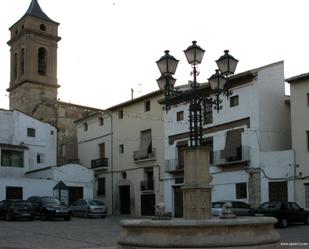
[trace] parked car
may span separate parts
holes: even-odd
[[[30,202],[22,200],[5,200],[0,202],[0,217],[8,221],[22,218],[25,219],[33,220],[34,218],[34,211],[32,206]]]
[[[106,217],[107,211],[106,205],[105,205],[103,201],[99,200],[91,199],[78,199],[70,206],[72,213],[73,216],[88,217],[102,217],[102,218]]]
[[[34,209],[35,215],[40,216],[43,220],[48,220],[52,218],[62,218],[65,220],[70,220],[71,218],[71,210],[67,207],[66,206],[61,204],[61,202],[57,199],[53,197],[49,196],[45,196],[41,197],[37,196],[32,196],[27,199],[32,205]]]
[[[249,216],[253,214],[253,208],[247,203],[241,201],[225,200],[226,201],[221,201],[213,202],[212,205],[212,215],[215,216],[219,216],[222,214],[223,206],[224,204],[228,202],[232,204],[232,208],[231,209],[235,215],[240,216]]]
[[[277,218],[278,222],[275,224],[285,228],[289,225],[289,224],[303,222],[301,223],[309,224],[309,211],[305,210],[298,205],[297,203],[293,202],[264,202],[256,209],[255,210],[255,214],[261,214],[265,216],[271,216]]]

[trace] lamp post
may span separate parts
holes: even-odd
[[[171,106],[184,102],[189,102],[189,117],[190,143],[190,147],[202,145],[202,126],[203,120],[202,109],[205,108],[206,104],[211,104],[217,112],[222,108],[220,96],[224,95],[228,97],[233,93],[230,89],[228,80],[229,76],[234,74],[238,61],[234,57],[230,55],[228,50],[224,50],[225,54],[216,61],[218,68],[215,73],[208,80],[211,90],[206,94],[199,91],[200,85],[197,81],[198,72],[197,67],[202,61],[205,51],[199,46],[198,46],[196,41],[193,41],[191,46],[188,47],[184,52],[188,62],[192,67],[193,81],[189,90],[181,91],[175,88],[174,87],[176,80],[172,77],[175,73],[179,61],[169,54],[168,50],[165,51],[165,55],[163,56],[156,62],[161,73],[160,77],[157,81],[159,88],[164,91],[165,98],[164,103],[166,112],[170,110]]]

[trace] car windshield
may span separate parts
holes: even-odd
[[[60,205],[60,201],[58,199],[51,197],[43,197],[42,199],[42,203],[45,204],[56,204]]]
[[[260,209],[279,209],[281,205],[280,203],[271,203],[267,202],[269,203],[265,203],[260,206]]]
[[[90,200],[89,203],[89,205],[101,206],[104,205],[104,202],[103,202],[99,200]]]
[[[15,206],[18,207],[26,207],[24,206],[29,207],[31,206],[31,203],[27,201],[17,201],[16,203],[15,201]]]
[[[222,202],[215,202],[213,203],[212,204],[212,208],[221,208],[222,207],[224,203]]]

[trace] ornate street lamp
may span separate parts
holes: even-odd
[[[216,61],[218,68],[215,73],[208,79],[211,90],[206,94],[199,90],[200,85],[197,81],[197,76],[198,74],[197,67],[202,61],[205,51],[199,46],[198,46],[196,41],[193,41],[191,46],[188,47],[184,52],[188,62],[193,67],[193,80],[189,90],[182,91],[174,88],[176,80],[172,76],[175,72],[179,61],[169,54],[168,50],[165,51],[165,55],[163,56],[156,62],[161,73],[161,75],[157,81],[159,88],[164,91],[165,98],[164,102],[165,106],[164,109],[167,111],[174,105],[185,102],[189,102],[189,112],[190,146],[202,146],[202,123],[203,119],[202,110],[207,104],[211,104],[217,112],[222,108],[220,96],[224,95],[228,97],[233,93],[230,89],[228,80],[229,76],[234,74],[238,61],[234,57],[230,55],[228,50],[224,50],[225,54]]]

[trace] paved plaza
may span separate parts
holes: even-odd
[[[54,220],[56,221],[43,221],[39,220],[33,221],[19,221],[7,222],[0,219],[0,249],[86,249],[111,249],[116,248],[120,232],[119,221],[127,217],[112,216],[114,217],[107,217],[104,219],[94,219],[74,218],[70,221]],[[309,248],[309,226],[300,224],[301,225],[294,225],[285,229],[278,229],[281,236],[282,248]]]

